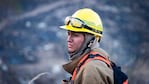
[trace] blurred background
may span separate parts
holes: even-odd
[[[122,66],[123,71],[128,74],[130,84],[149,84],[149,65],[148,67],[149,61],[149,29],[147,29],[149,25],[149,0],[0,0],[0,84],[27,84],[34,77],[41,73],[45,72],[49,74],[47,74],[39,77],[37,81],[34,82],[34,84],[60,84],[61,80],[68,76],[60,66],[68,61],[66,45],[66,32],[59,29],[59,26],[63,25],[65,17],[70,15],[79,9],[84,7],[91,8],[97,12],[101,17],[103,22],[104,28],[104,35],[101,41],[100,46],[107,51],[110,55],[111,60],[115,61],[118,65]]]

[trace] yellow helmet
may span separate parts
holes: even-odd
[[[96,36],[102,36],[103,29],[102,22],[100,17],[96,12],[91,9],[87,8],[83,8],[85,9],[81,9],[77,11],[71,16],[70,15],[68,19],[68,16],[66,20],[65,18],[65,24],[64,26],[60,26],[60,28],[61,28],[72,31],[77,32],[86,32],[92,34]],[[71,23],[71,24],[68,23],[72,22]]]

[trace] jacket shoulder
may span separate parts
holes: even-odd
[[[77,75],[78,80],[79,79],[83,79],[84,80],[80,80],[86,82],[83,84],[90,84],[89,82],[92,81],[91,84],[108,84],[113,84],[113,70],[107,66],[107,64],[99,60],[91,60],[91,61],[84,65],[80,70]],[[79,78],[82,77],[84,78]]]
[[[109,67],[108,67],[106,63],[102,61],[98,60],[91,60],[91,61],[85,64],[84,67],[81,67],[85,69],[83,70],[95,70],[93,69],[100,71],[105,71],[105,70],[110,72],[114,71]]]

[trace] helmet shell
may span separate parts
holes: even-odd
[[[99,15],[94,11],[92,9],[86,8],[82,8],[84,9],[80,9],[75,12],[72,16],[72,17],[81,19],[86,25],[92,28],[101,32],[103,32],[103,28],[101,19]],[[100,33],[95,32],[85,28],[77,28],[73,27],[70,25],[63,25],[65,26],[61,26],[59,27],[67,30],[77,32],[86,32],[92,34],[96,36],[102,36],[102,34]]]

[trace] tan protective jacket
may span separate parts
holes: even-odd
[[[91,60],[91,61],[84,65],[85,66],[81,68],[78,72],[75,78],[74,82],[73,82],[70,80],[66,80],[64,81],[63,79],[62,84],[114,84],[113,73],[113,72],[112,68],[108,67],[106,63],[99,60]],[[78,63],[82,57],[80,55],[80,57],[64,65],[63,66],[63,67],[68,73],[73,74],[73,72]],[[100,55],[108,57],[108,54],[104,51],[101,49],[97,49],[99,50],[95,50],[93,51],[98,51]]]

